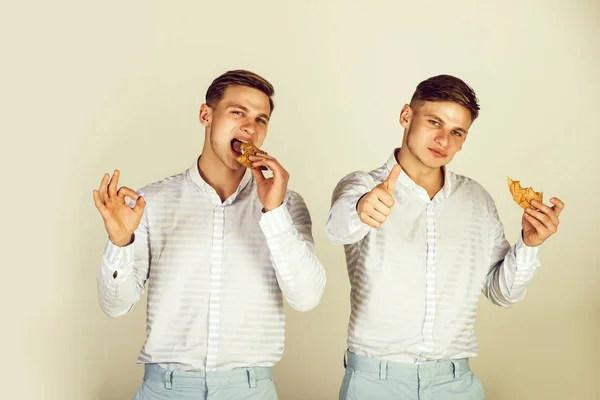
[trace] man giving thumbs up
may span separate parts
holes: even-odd
[[[394,150],[386,164],[370,172],[355,172],[342,179],[335,189],[326,228],[331,243],[344,245],[351,288],[351,312],[348,329],[348,349],[345,360],[346,371],[340,392],[340,400],[414,399],[449,400],[483,399],[483,385],[470,371],[468,359],[477,355],[477,343],[474,331],[474,322],[478,299],[482,291],[491,302],[503,307],[508,307],[524,298],[527,286],[540,264],[538,246],[556,232],[563,204],[559,199],[550,198],[551,206],[537,202],[523,216],[521,237],[512,247],[507,241],[493,201],[484,188],[472,179],[450,172],[446,167],[463,146],[472,123],[479,114],[479,106],[474,91],[463,81],[453,76],[439,75],[419,83],[410,103],[402,108],[399,121],[404,131],[402,146]]]

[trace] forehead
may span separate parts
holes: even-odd
[[[432,115],[442,119],[447,124],[463,128],[463,129],[468,130],[472,122],[470,111],[465,107],[455,102],[429,101],[424,101],[417,105],[416,106],[414,112],[419,115]]]
[[[228,107],[235,104],[243,106],[253,111],[270,115],[270,108],[269,97],[261,91],[257,89],[245,86],[237,85],[226,87],[222,98],[219,103],[219,106]]]

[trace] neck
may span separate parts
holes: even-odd
[[[405,144],[396,154],[396,160],[401,166],[403,171],[419,186],[426,190],[431,200],[439,191],[440,191],[444,184],[444,174],[441,167],[435,168],[428,167],[418,160],[409,150]]]
[[[209,184],[218,194],[222,202],[231,196],[237,189],[245,173],[245,168],[241,168],[233,170],[227,167],[211,152],[206,149],[200,157],[198,163],[199,172],[203,180]]]

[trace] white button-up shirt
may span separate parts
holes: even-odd
[[[147,337],[137,362],[158,364],[178,369],[207,371],[228,370],[239,367],[272,366],[280,360],[284,347],[285,320],[283,306],[283,297],[294,309],[307,311],[319,303],[325,284],[324,269],[315,255],[309,212],[302,198],[296,192],[288,191],[283,205],[265,214],[257,195],[255,181],[248,169],[236,192],[223,202],[212,187],[202,179],[196,164],[183,173],[139,189],[147,204],[133,244],[119,248],[109,241],[105,247],[97,281],[100,307],[109,315],[114,317],[127,313],[141,297],[148,279],[147,318]]]
[[[444,168],[444,187],[431,200],[425,189],[419,186],[402,171],[398,179],[394,194],[395,204],[385,223],[376,230],[360,221],[356,208],[359,198],[387,179],[396,161],[393,153],[385,165],[370,172],[354,172],[343,178],[335,189],[326,230],[330,242],[344,245],[351,288],[351,313],[348,330],[348,349],[356,354],[393,361],[416,363],[476,356],[477,350],[474,323],[478,299],[482,291],[493,303],[507,307],[523,299],[528,284],[540,264],[538,249],[526,246],[521,239],[512,247],[508,243],[493,200],[484,188],[472,179],[451,172]]]

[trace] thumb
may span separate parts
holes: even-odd
[[[384,188],[389,192],[387,193],[393,194],[395,190],[396,183],[401,171],[402,170],[400,165],[399,164],[395,164],[390,173],[388,177],[383,183]]]
[[[134,211],[139,214],[143,214],[144,209],[146,205],[146,202],[142,195],[137,198],[134,208]]]

